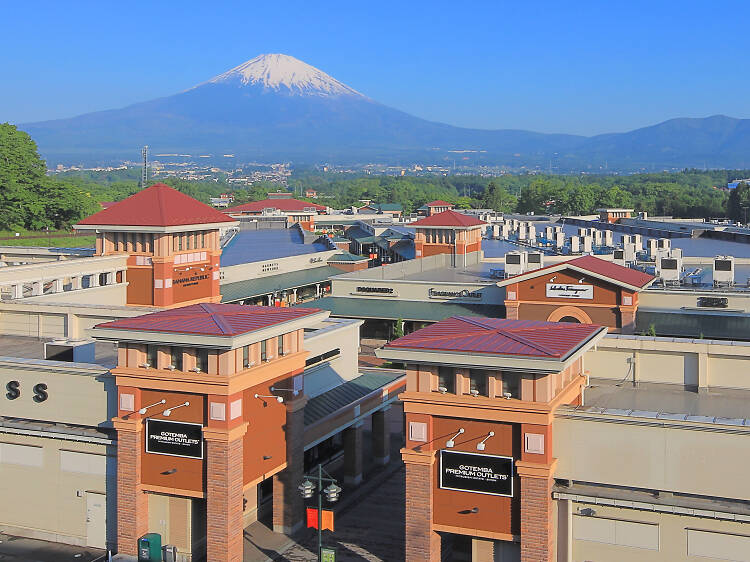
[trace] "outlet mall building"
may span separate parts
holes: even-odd
[[[269,504],[273,529],[291,535],[302,526],[303,504],[297,489],[305,468],[339,453],[349,485],[361,482],[366,428],[371,428],[373,458],[386,463],[390,449],[386,418],[403,405],[405,416],[405,553],[395,553],[392,560],[561,561],[612,560],[672,561],[747,560],[750,552],[750,488],[744,475],[750,456],[750,381],[747,374],[750,345],[727,331],[723,339],[634,336],[653,278],[594,257],[581,257],[501,281],[470,273],[485,266],[474,244],[480,224],[450,215],[416,227],[423,259],[333,278],[333,297],[314,301],[312,309],[222,305],[219,268],[221,233],[234,220],[167,188],[150,188],[85,220],[81,226],[97,232],[97,256],[23,266],[0,304],[0,368],[6,389],[0,405],[0,477],[5,483],[0,504],[0,531],[79,545],[116,546],[121,553],[135,555],[137,538],[152,531],[178,547],[181,559],[242,560],[243,530]],[[382,347],[376,354],[404,368],[364,371],[356,365],[361,326],[365,310],[377,300],[381,312],[398,302],[410,328],[430,324]],[[363,304],[349,316],[321,308],[334,298]],[[436,309],[444,318],[407,317],[405,311]],[[384,278],[398,266],[404,277]]]

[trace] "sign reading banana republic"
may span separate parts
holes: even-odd
[[[440,488],[445,489],[509,497],[513,497],[513,458],[509,457],[454,451],[440,450]]]
[[[593,285],[572,284],[552,283],[546,283],[546,296],[550,298],[586,299],[594,299],[594,289]]]
[[[150,453],[198,459],[203,459],[203,445],[202,424],[150,419],[146,421],[146,452]]]

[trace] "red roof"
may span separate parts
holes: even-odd
[[[652,275],[593,256],[586,255],[525,273],[510,277],[500,282],[499,287],[524,280],[534,278],[570,267],[574,269],[607,279],[616,284],[639,288],[644,288],[656,278]]]
[[[252,212],[261,212],[265,209],[271,208],[286,212],[302,211],[312,208],[318,211],[323,211],[327,207],[313,203],[290,198],[272,198],[248,203],[230,208],[225,211],[229,213]]]
[[[162,183],[157,183],[80,221],[77,225],[130,226],[158,226],[163,227],[172,226],[234,222],[232,218],[221,212],[205,204]]]
[[[440,226],[447,227],[460,227],[462,228],[481,225],[485,225],[485,222],[465,214],[451,210],[447,210],[442,212],[422,219],[410,224],[409,226],[415,226],[436,227]]]
[[[455,207],[455,205],[444,201],[442,200],[436,200],[424,205],[427,207],[443,207],[441,206]]]
[[[122,319],[97,325],[96,328],[123,330],[193,334],[212,336],[235,336],[255,331],[320,312],[320,309],[310,308],[283,308],[226,304],[204,304],[189,305],[185,307],[161,311],[136,317]]]
[[[387,344],[386,348],[428,350],[464,353],[475,353],[540,358],[560,359],[567,356],[600,331],[603,327],[597,325],[470,317],[451,317],[421,329]]]

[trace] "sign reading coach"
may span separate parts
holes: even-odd
[[[513,496],[513,458],[510,457],[440,450],[440,488],[445,489],[511,497]]]
[[[203,447],[202,424],[175,422],[163,420],[146,419],[146,452],[150,453],[199,459],[203,459]]]

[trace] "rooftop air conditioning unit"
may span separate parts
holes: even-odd
[[[658,250],[657,239],[647,239],[647,252],[650,259],[656,260],[658,254]]]
[[[621,249],[615,249],[613,255],[614,260],[613,258],[614,263],[623,266],[627,265],[626,264],[625,257],[625,253],[624,249],[619,248]]]
[[[572,254],[579,254],[581,251],[581,237],[574,235],[570,237],[570,250]]]
[[[529,241],[533,242],[531,243],[536,243],[536,228],[533,224],[529,224],[528,229],[527,236]]]
[[[562,249],[565,243],[565,236],[564,232],[560,231],[556,231],[554,234],[554,245],[556,249]]]
[[[526,271],[527,263],[527,256],[526,252],[519,252],[513,251],[505,254],[505,275],[508,277],[522,274]]]
[[[679,282],[682,274],[683,266],[681,257],[660,257],[657,262],[657,274],[664,282],[673,284]]]
[[[628,242],[623,245],[624,254],[624,258],[625,262],[629,264],[631,263],[635,263],[637,258],[636,244],[632,242]]]
[[[44,355],[45,359],[49,360],[82,363],[95,363],[95,342],[92,340],[61,339],[44,343]]]
[[[716,286],[734,286],[735,268],[735,258],[732,256],[717,256],[714,258],[713,271],[713,284]]]
[[[663,249],[667,249],[668,251],[671,247],[671,240],[666,238],[659,238],[661,239],[657,239],[657,247]]]
[[[613,247],[614,245],[614,239],[613,232],[610,230],[605,230],[604,233],[604,245],[608,247]]]
[[[529,252],[527,256],[527,271],[531,271],[535,270],[540,269],[544,266],[544,254],[541,252]]]
[[[521,222],[518,227],[518,239],[521,240],[526,240],[528,237],[528,224],[525,222]]]
[[[587,235],[582,237],[581,242],[582,240],[582,249],[583,253],[591,253],[593,248],[593,238],[589,235]]]

